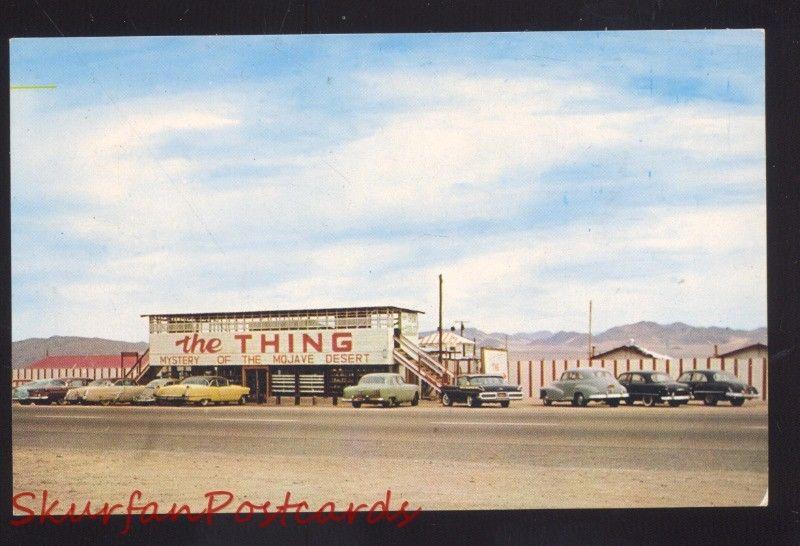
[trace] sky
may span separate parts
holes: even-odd
[[[588,301],[592,299],[594,331],[641,320],[750,328],[766,326],[766,245],[764,86],[764,33],[759,30],[684,31],[14,39],[11,43],[11,153],[12,339],[72,335],[146,341],[145,313],[257,310],[392,304],[424,311],[421,328],[437,324],[438,273],[444,275],[444,327],[458,321],[488,331],[587,330]],[[16,90],[14,86],[48,84],[56,88]]]

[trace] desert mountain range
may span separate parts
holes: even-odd
[[[679,322],[665,325],[647,321],[614,327],[593,335],[593,343],[597,353],[629,343],[632,338],[636,344],[660,353],[676,357],[711,356],[715,345],[723,352],[753,343],[767,343],[767,327],[745,330],[720,327],[698,327]],[[587,355],[589,333],[573,331],[551,331],[521,332],[510,334],[499,332],[488,333],[476,328],[465,328],[464,336],[477,342],[478,346],[508,348],[511,358],[537,359],[546,358],[579,358]],[[50,355],[74,355],[117,354],[122,351],[145,351],[148,343],[68,336],[55,336],[48,338],[31,338],[12,342],[12,368],[19,368]]]

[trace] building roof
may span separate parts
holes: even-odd
[[[114,354],[110,355],[68,355],[48,356],[26,366],[26,368],[39,369],[70,369],[93,368],[119,368],[121,365],[121,358],[120,354]],[[130,365],[133,358],[134,357],[130,356],[126,358],[126,365]]]
[[[628,351],[636,353],[646,358],[653,358],[659,360],[674,360],[673,357],[655,352],[635,344],[631,340],[631,344],[619,346],[599,354],[592,356],[593,361],[606,358],[616,352],[621,351]]]
[[[365,307],[316,308],[306,309],[278,310],[246,311],[214,312],[180,313],[151,313],[139,315],[142,317],[148,317],[155,316],[159,317],[204,318],[214,318],[235,317],[240,318],[274,316],[304,316],[310,314],[327,314],[345,311],[367,312],[374,311],[397,311],[421,314],[425,314],[422,311],[406,308],[391,306],[369,306]]]
[[[475,343],[471,340],[461,336],[451,331],[444,331],[442,338],[443,346],[468,345],[475,345]],[[418,343],[421,346],[438,346],[439,342],[439,337],[438,332],[434,332],[420,339]]]
[[[735,349],[715,356],[717,358],[721,358],[734,357],[738,354],[748,351],[753,350],[767,350],[767,345],[759,342]]]

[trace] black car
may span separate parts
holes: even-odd
[[[714,406],[721,400],[727,400],[734,406],[742,406],[746,399],[758,398],[758,391],[729,372],[721,370],[713,369],[709,370],[694,370],[683,373],[678,380],[689,385],[693,398],[703,401],[705,405]]]
[[[691,396],[689,386],[685,383],[676,382],[667,373],[652,371],[624,372],[618,376],[618,381],[627,389],[629,396],[624,401],[631,406],[636,400],[641,400],[645,406],[653,406],[658,403],[666,402],[673,407],[688,403]]]
[[[454,403],[460,402],[476,408],[484,403],[498,403],[503,407],[508,407],[511,400],[519,400],[523,397],[521,387],[507,384],[501,375],[475,374],[458,376],[455,385],[442,385],[441,401],[443,405],[450,406]]]

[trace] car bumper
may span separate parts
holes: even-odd
[[[725,393],[725,397],[733,399],[751,399],[759,397],[757,393],[733,393],[727,392],[729,393]]]
[[[30,401],[45,401],[50,399],[51,398],[47,395],[29,395],[26,399]]]
[[[598,400],[617,399],[621,399],[629,397],[628,393],[601,393],[599,394],[594,394],[587,396],[591,400]]]
[[[349,398],[341,398],[342,401],[347,402],[354,402],[369,403],[374,402],[379,403],[387,401],[382,397],[373,397],[357,395]]]
[[[523,398],[522,392],[516,391],[512,391],[510,392],[501,393],[497,392],[483,392],[478,395],[478,399],[482,401],[498,401],[515,400],[519,400]]]
[[[690,399],[690,395],[686,394],[687,395],[664,395],[660,396],[660,400],[665,401],[687,401]]]

